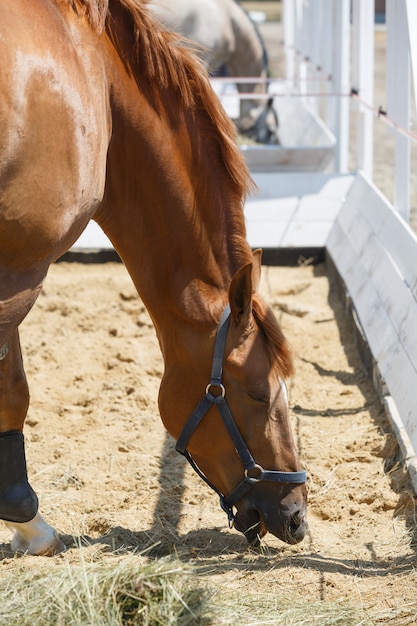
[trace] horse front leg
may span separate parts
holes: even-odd
[[[0,346],[0,517],[14,534],[11,545],[13,551],[26,552],[35,555],[51,555],[62,551],[66,548],[54,529],[45,522],[38,512],[38,499],[28,480],[26,466],[23,427],[29,404],[29,392],[23,365],[18,331],[16,329],[6,343]]]

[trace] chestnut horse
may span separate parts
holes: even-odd
[[[99,223],[122,258],[154,322],[165,364],[159,397],[160,414],[168,431],[178,439],[177,448],[218,494],[231,522],[252,542],[269,531],[289,544],[300,541],[305,533],[306,487],[290,429],[284,378],[292,373],[291,351],[270,309],[256,292],[260,270],[260,253],[251,251],[245,237],[243,201],[252,184],[236,142],[233,126],[223,111],[200,64],[176,35],[164,32],[148,14],[145,4],[139,0],[3,0],[0,5],[0,131],[0,516],[14,533],[11,548],[33,554],[53,554],[65,548],[57,533],[40,516],[37,497],[27,479],[23,430],[29,399],[17,328],[37,299],[50,264],[72,246],[91,218]]]

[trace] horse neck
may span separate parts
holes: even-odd
[[[245,227],[241,203],[218,151],[216,140],[207,139],[207,119],[193,120],[186,113],[183,119],[178,119],[174,96],[169,101],[175,114],[151,106],[146,98],[126,83],[123,87],[123,99],[136,102],[132,115],[132,109],[115,111],[113,115],[113,134],[108,153],[107,184],[104,202],[97,219],[118,251],[155,323],[163,351],[168,342],[175,341],[174,330],[190,324],[199,332],[209,326],[215,326],[227,301],[231,277],[240,266],[251,260],[251,253],[245,238]]]
[[[235,41],[235,47],[234,52],[228,63],[232,75],[244,77],[266,77],[267,73],[267,62],[265,50],[258,32],[247,14],[241,11],[242,15],[239,19],[239,24],[237,20],[233,20],[233,29]]]

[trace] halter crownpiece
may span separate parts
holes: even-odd
[[[232,526],[235,518],[232,506],[247,493],[253,485],[260,481],[265,480],[276,482],[301,484],[306,482],[306,471],[287,472],[272,470],[265,470],[255,462],[237,427],[225,398],[226,392],[222,379],[225,345],[230,319],[230,305],[227,305],[222,315],[216,334],[210,381],[206,388],[206,393],[191,415],[178,438],[175,449],[184,456],[202,480],[219,495],[221,508],[227,513],[230,527]],[[187,450],[187,445],[196,428],[213,405],[216,405],[244,467],[244,477],[234,490],[227,497],[223,494],[212,484],[198,467]],[[216,387],[220,392],[215,396],[211,391]]]

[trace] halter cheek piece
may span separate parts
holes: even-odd
[[[233,510],[235,503],[245,495],[253,485],[263,480],[276,482],[301,484],[306,482],[306,471],[287,472],[272,470],[264,470],[260,465],[256,464],[237,427],[225,398],[226,390],[222,383],[222,374],[226,339],[230,318],[230,306],[227,305],[222,315],[216,334],[210,382],[207,386],[205,395],[191,415],[184,427],[176,443],[176,450],[184,456],[202,480],[214,490],[220,497],[220,507],[228,514],[229,527],[232,527],[235,517]],[[212,484],[198,467],[186,448],[190,438],[201,421],[213,405],[216,405],[244,467],[244,477],[234,490],[226,497]],[[218,392],[215,396],[212,391],[217,388]]]

